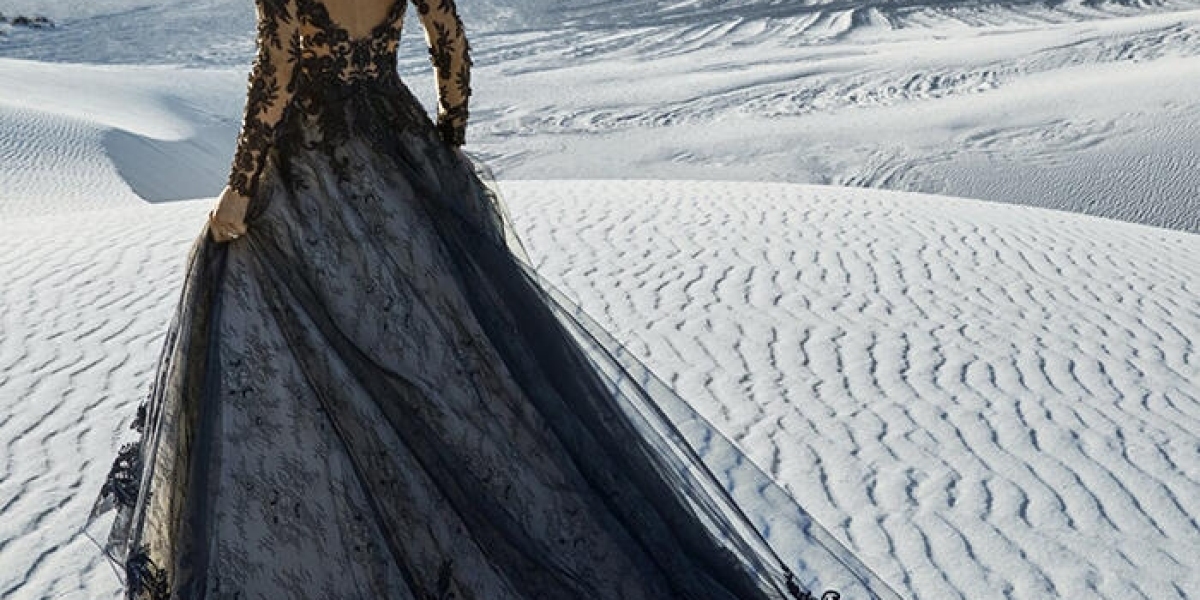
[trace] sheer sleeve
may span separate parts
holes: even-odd
[[[465,141],[465,133],[468,117],[468,100],[471,93],[470,84],[470,69],[472,64],[469,54],[470,50],[462,22],[457,13],[454,0],[412,0],[421,19],[436,76],[438,89],[438,131],[445,142],[454,146],[461,146]]]
[[[257,181],[276,127],[293,95],[294,81],[293,75],[299,56],[299,30],[296,15],[296,0],[256,0],[258,16],[257,35],[257,54],[250,74],[245,112],[228,183],[236,191],[246,196],[253,196],[257,187]]]

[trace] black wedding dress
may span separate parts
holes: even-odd
[[[247,235],[223,245],[202,232],[190,253],[183,290],[150,393],[133,423],[141,438],[122,449],[88,523],[107,530],[103,546],[120,567],[129,598],[410,599],[720,599],[809,598],[807,589],[838,588],[846,598],[891,597],[891,593],[718,434],[527,266],[492,188],[470,161],[456,151],[466,124],[470,61],[453,0],[413,0],[427,34],[439,86],[439,115],[435,125],[399,79],[394,61],[406,0],[395,0],[386,21],[358,40],[334,22],[319,0],[259,0],[259,47],[230,185],[250,197]],[[751,478],[738,486],[771,513],[762,524],[751,522],[714,474],[714,467]],[[759,533],[765,528],[788,549],[784,561]],[[714,464],[701,462],[696,446],[702,443]]]

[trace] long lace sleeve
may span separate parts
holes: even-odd
[[[274,131],[294,93],[294,69],[299,57],[299,32],[295,0],[256,0],[258,16],[257,35],[257,54],[250,74],[245,112],[228,183],[236,191],[246,196],[254,195],[267,150],[271,143]]]
[[[419,14],[425,33],[438,86],[438,131],[445,142],[454,146],[461,146],[465,141],[465,133],[468,117],[468,100],[471,93],[470,82],[470,69],[472,65],[469,53],[470,49],[454,0],[412,0]]]

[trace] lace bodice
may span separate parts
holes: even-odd
[[[437,130],[446,143],[456,146],[464,144],[470,91],[470,66],[469,46],[453,0],[393,0],[385,18],[366,35],[357,37],[332,19],[326,5],[319,0],[256,0],[258,16],[256,57],[250,75],[246,107],[228,184],[242,195],[253,196],[257,188],[257,181],[276,128],[300,88],[395,76],[397,48],[407,1],[415,6],[424,29],[438,88]]]

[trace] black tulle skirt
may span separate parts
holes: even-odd
[[[123,449],[92,516],[133,597],[178,598],[735,599],[806,597],[807,590],[838,589],[845,598],[891,597],[887,589],[734,447],[528,266],[492,186],[474,163],[443,144],[409,92],[396,80],[332,87],[298,97],[280,126],[250,209],[248,235],[221,245],[202,232],[190,252],[183,291],[147,401],[137,415],[140,440]],[[739,479],[728,492],[714,472]],[[114,508],[115,522],[98,518]]]

